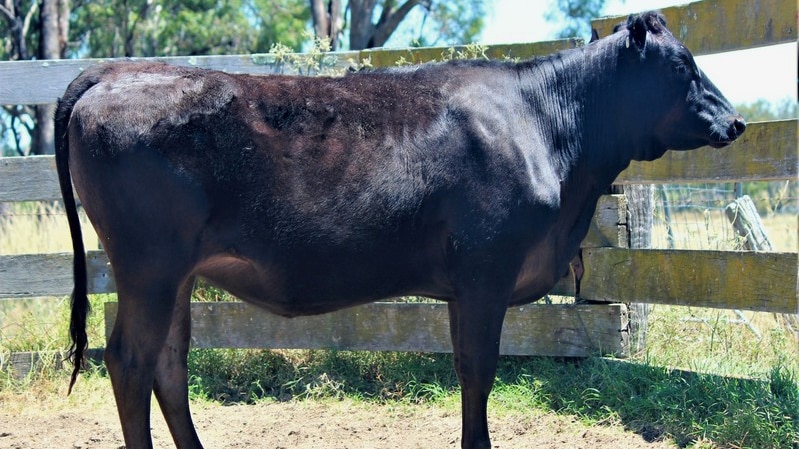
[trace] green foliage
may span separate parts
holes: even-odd
[[[785,98],[781,101],[777,103],[772,103],[767,100],[761,98],[754,102],[741,104],[736,105],[736,109],[749,123],[753,122],[799,118],[799,104],[791,98]]]
[[[554,0],[545,16],[548,22],[562,23],[563,27],[558,33],[557,37],[562,38],[580,37],[585,38],[587,43],[591,35],[590,20],[599,17],[605,4],[606,0]]]
[[[430,8],[426,10],[418,35],[412,38],[409,44],[415,47],[426,47],[440,45],[456,45],[476,41],[485,26],[484,18],[486,14],[486,2],[482,0],[471,0],[455,2],[439,1],[431,2]]]
[[[280,41],[298,51],[304,40],[302,32],[309,17],[306,2],[299,0],[235,0],[231,1],[203,0],[180,1],[170,0],[144,0],[128,1],[121,4],[116,0],[101,0],[76,4],[72,11],[74,19],[70,29],[72,40],[80,42],[74,53],[82,57],[162,56],[257,53],[264,52],[274,43]]]
[[[315,75],[332,75],[336,74],[335,63],[336,59],[327,55],[330,50],[331,40],[327,37],[320,38],[309,34],[305,35],[312,40],[313,44],[312,48],[308,51],[304,53],[295,53],[288,46],[278,43],[271,46],[269,50],[269,55],[265,55],[268,59],[264,62],[274,64],[275,68],[278,73],[283,73],[286,68],[291,68],[293,72],[302,75],[310,76]]]
[[[0,60],[19,60],[29,59],[37,55],[40,36],[39,16],[38,11],[40,0],[18,0],[13,2],[7,1],[0,20]],[[27,33],[22,32],[27,29]]]

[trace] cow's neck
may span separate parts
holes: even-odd
[[[615,61],[606,48],[593,47],[568,51],[533,61],[528,68],[527,83],[523,88],[525,100],[541,122],[539,128],[545,131],[546,146],[552,151],[551,160],[557,161],[561,182],[560,211],[554,237],[564,251],[575,250],[586,234],[599,197],[606,192],[619,173],[627,167],[634,156],[632,151],[641,144],[641,137],[634,135],[634,128],[621,132],[626,127],[610,125],[620,118],[615,116],[614,104],[619,101]]]
[[[546,132],[543,136],[552,152],[550,157],[558,163],[562,179],[578,176],[591,178],[590,183],[607,187],[621,171],[625,169],[633,159],[641,159],[640,155],[658,152],[651,148],[644,129],[637,121],[634,110],[641,105],[625,105],[624,94],[629,91],[629,86],[623,86],[620,80],[625,79],[619,72],[617,44],[612,41],[605,41],[584,48],[569,50],[520,64],[520,69],[526,73],[520,76],[524,98]]]

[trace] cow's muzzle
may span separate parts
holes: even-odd
[[[746,129],[746,123],[744,119],[741,115],[737,114],[730,118],[726,127],[726,131],[720,135],[718,140],[713,141],[709,144],[714,148],[721,148],[729,145],[742,135]]]

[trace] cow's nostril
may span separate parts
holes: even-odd
[[[743,117],[739,116],[734,119],[733,126],[738,136],[739,136],[745,131],[746,127],[746,123]]]

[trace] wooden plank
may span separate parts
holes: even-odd
[[[626,250],[610,248],[583,249],[585,272],[581,282],[581,298],[589,300],[616,302],[637,302],[758,311],[789,314],[799,313],[797,302],[797,253],[776,253],[682,250]]]
[[[705,0],[684,5],[665,8],[661,10],[666,18],[669,29],[679,39],[696,55],[710,54],[783,43],[795,42],[797,38],[797,3],[793,0],[759,0],[755,1],[727,0]],[[614,26],[621,22],[626,22],[627,16],[612,16],[592,21],[592,27],[597,30],[601,38],[611,34]]]
[[[64,92],[68,84],[84,70],[100,63],[114,61],[114,59],[66,59],[64,60],[12,61],[0,61],[0,79],[14,81],[0,83],[0,104],[41,104],[54,103]],[[273,74],[275,73],[295,73],[290,64],[282,64],[275,59],[275,54],[251,54],[253,55],[199,56],[148,58],[130,58],[130,60],[147,60],[160,61],[175,65],[196,67],[220,70],[232,73]],[[360,52],[332,52],[326,54],[322,62],[323,66],[329,68],[336,68],[341,71],[347,68],[349,60],[358,61]]]
[[[583,261],[586,271],[581,283],[581,296],[588,300],[616,302],[639,302],[763,311],[778,313],[797,313],[797,258],[795,253],[767,253],[708,251],[631,250],[607,248],[584,248]],[[73,288],[71,253],[12,256],[0,256],[0,298],[13,298],[43,296],[61,296],[69,294]],[[91,293],[108,293],[116,291],[106,256],[100,251],[92,251],[89,256],[89,289]],[[565,277],[549,294],[573,295],[573,285],[570,277]]]
[[[73,288],[72,266],[73,260],[72,253],[51,253],[47,254],[0,255],[0,299],[49,296],[64,296],[70,294]],[[103,251],[89,251],[87,255],[88,285],[89,293],[112,293],[116,291],[113,275],[107,256]],[[572,277],[564,277],[553,289],[549,294],[567,296],[574,296],[574,291]]]
[[[368,59],[373,67],[393,67],[404,61],[404,64],[418,64],[435,61],[439,61],[451,58],[450,53],[454,52],[455,54],[467,52],[467,46],[447,46],[443,47],[409,48],[395,49],[382,48],[362,50],[360,54],[361,61]],[[485,50],[484,55],[490,59],[502,59],[506,58],[521,59],[529,59],[533,57],[547,55],[562,50],[584,46],[584,41],[579,38],[570,38],[550,41],[527,43],[489,45],[480,47]]]
[[[50,254],[6,255],[0,256],[0,299],[9,298],[48,296],[62,296],[70,294],[73,290],[72,253],[52,253]],[[110,293],[116,290],[107,257],[103,251],[90,251],[87,256],[88,286],[90,293]]]
[[[375,303],[317,316],[284,318],[245,303],[232,302],[228,303],[192,303],[192,346],[200,348],[334,349],[341,350],[446,352],[451,352],[447,308],[444,303]],[[509,309],[503,330],[501,353],[508,355],[540,355],[574,357],[612,354],[618,356],[627,356],[627,313],[624,304],[608,305],[531,305]],[[117,303],[106,303],[105,312],[107,337],[113,327]]]
[[[55,165],[55,160],[53,156],[31,156],[29,157],[14,157],[0,158],[0,202],[35,201],[47,201],[61,199],[59,183]]]
[[[9,298],[68,295],[72,290],[72,253],[54,253],[52,254],[36,254],[0,256],[0,298]],[[626,219],[626,202],[623,195],[606,195],[601,197],[587,236],[582,243],[583,247],[627,246]],[[115,285],[107,257],[103,251],[90,251],[88,254],[90,293],[109,293],[115,291]],[[555,295],[574,296],[573,280],[567,275],[549,293]]]
[[[86,68],[105,62],[113,61],[113,59],[74,59],[68,60],[14,61],[0,62],[0,79],[13,80],[13,83],[0,83],[0,104],[41,104],[54,103],[63,93],[69,83]],[[171,57],[151,58],[131,58],[135,60],[156,60],[176,65],[197,67],[221,70],[231,73],[271,74],[278,73],[297,73],[291,64],[279,62],[274,54],[255,54],[247,55]],[[393,66],[400,56],[420,61],[427,61],[441,58],[441,54],[450,47],[434,47],[423,49],[374,49],[357,52],[330,52],[325,54],[322,60],[322,67],[328,71],[343,72],[353,62],[362,61],[369,58],[374,67]],[[558,50],[582,45],[582,39],[566,39],[548,42],[514,44],[490,46],[486,52],[487,56],[501,58],[505,56],[527,58],[536,55],[550,54]]]
[[[727,148],[715,149],[707,146],[691,151],[669,151],[661,158],[652,162],[632,162],[628,168],[620,174],[614,183],[621,184],[747,181],[786,180],[797,178],[797,166],[799,162],[799,153],[797,153],[797,129],[799,121],[795,119],[764,122],[757,122],[749,124],[746,131],[740,139]]]
[[[627,203],[625,195],[621,194],[614,195],[604,195],[600,197],[587,235],[580,245],[584,248],[595,247],[623,247],[625,248],[629,246],[629,238],[627,224]]]
[[[66,363],[66,359],[65,354],[60,351],[42,351],[38,352],[14,352],[4,357],[4,353],[0,352],[0,371],[10,374],[15,380],[21,380],[37,372],[44,372],[54,370],[60,370],[64,368],[72,369],[71,363]],[[92,348],[87,350],[85,356],[94,363],[102,363],[103,349]]]

